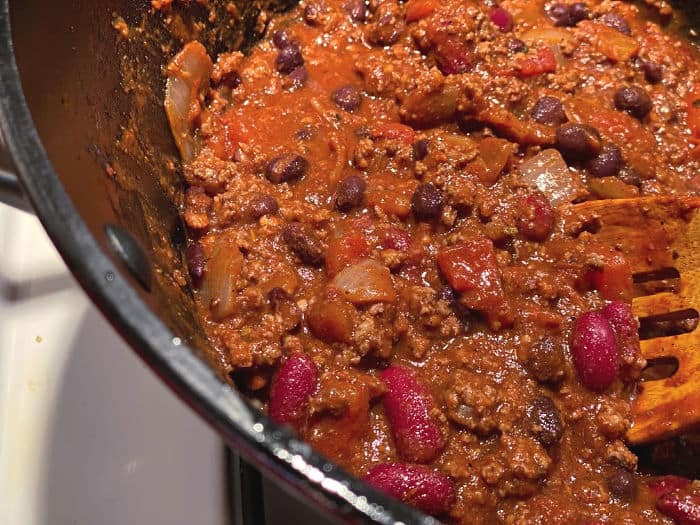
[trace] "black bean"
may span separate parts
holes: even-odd
[[[538,123],[550,125],[560,125],[568,120],[561,102],[558,98],[550,96],[544,96],[539,98],[531,112],[531,117]]]
[[[341,211],[346,212],[361,205],[363,200],[366,187],[366,181],[359,176],[355,175],[350,175],[341,181],[337,187],[335,201],[336,208]]]
[[[189,273],[195,286],[199,287],[206,268],[206,259],[202,245],[198,242],[194,242],[187,247],[186,252],[186,259]]]
[[[633,474],[626,470],[620,469],[609,477],[607,480],[607,486],[611,495],[615,498],[625,502],[631,502],[635,500],[638,492],[637,479]]]
[[[222,76],[220,82],[219,80],[219,85],[223,85],[229,87],[230,89],[234,89],[240,85],[242,80],[239,73],[236,71],[229,71]]]
[[[317,131],[313,126],[307,124],[298,130],[295,134],[295,139],[302,141],[306,141],[314,137]]]
[[[475,312],[462,304],[454,291],[449,285],[445,285],[437,292],[437,298],[448,303],[456,317],[460,322],[465,330],[467,330],[472,326],[475,321]]]
[[[663,78],[663,71],[662,67],[659,63],[649,60],[641,60],[641,66],[645,76],[646,81],[652,84],[659,83]]]
[[[320,19],[324,12],[328,11],[327,10],[326,6],[321,3],[317,1],[312,0],[305,6],[303,16],[306,23],[310,25],[315,25],[320,23]]]
[[[595,177],[607,177],[616,176],[622,167],[623,161],[621,150],[613,144],[606,144],[602,146],[599,154],[589,162],[587,167],[590,174]]]
[[[355,22],[365,22],[367,18],[367,7],[364,0],[347,0],[343,7],[348,14],[351,20]]]
[[[323,263],[324,257],[324,251],[320,241],[313,232],[306,226],[299,222],[293,222],[284,227],[282,234],[283,239],[292,252],[296,254],[302,262],[310,265],[317,266]]]
[[[411,204],[414,215],[418,220],[432,219],[438,217],[441,213],[445,203],[445,197],[443,191],[434,185],[429,183],[423,183],[418,186],[412,197]]]
[[[304,86],[308,78],[308,72],[305,66],[302,65],[293,70],[287,77],[287,85],[288,89],[292,90],[297,89]]]
[[[578,2],[573,4],[569,7],[569,11],[572,25],[574,25],[581,21],[589,18],[589,12],[588,8],[584,2]]]
[[[305,174],[308,168],[308,161],[303,157],[297,154],[291,153],[287,153],[276,157],[269,161],[266,170],[266,175],[269,180],[274,183],[290,182],[302,178]]]
[[[270,305],[274,308],[278,308],[281,303],[291,300],[291,296],[281,287],[273,287],[268,293],[268,298]]]
[[[290,44],[280,49],[276,58],[275,63],[277,71],[283,74],[288,74],[304,64],[304,60],[299,45],[293,42],[292,42]]]
[[[269,195],[262,194],[253,198],[251,205],[251,214],[254,219],[257,219],[266,215],[271,215],[277,213],[279,209],[279,205],[276,199]]]
[[[359,90],[354,85],[345,85],[332,92],[331,99],[338,107],[348,112],[352,112],[359,108],[362,100]]]
[[[375,21],[370,26],[366,34],[369,42],[374,45],[381,46],[387,46],[392,45],[397,42],[402,33],[405,28],[405,21],[399,10],[398,6],[387,2],[380,4],[375,13]]]
[[[631,29],[627,21],[620,15],[616,13],[608,13],[601,16],[598,20],[605,25],[622,33],[626,35],[631,35]]]
[[[567,160],[579,161],[584,160],[588,160],[596,156],[599,152],[601,147],[599,134],[596,129],[587,125],[567,123],[560,126],[557,130],[556,136],[557,140],[556,146]]]
[[[283,30],[277,30],[273,35],[273,43],[278,49],[282,49],[289,46],[292,42],[291,37],[287,31]]]
[[[513,54],[518,53],[524,53],[528,51],[528,47],[526,43],[520,39],[516,38],[510,38],[507,44],[507,48],[509,52]]]
[[[419,161],[424,159],[427,156],[429,147],[429,141],[426,139],[420,139],[413,144],[413,155],[414,159]]]
[[[572,18],[571,13],[571,7],[565,4],[558,3],[553,5],[552,5],[549,11],[549,15],[553,22],[555,26],[562,27],[567,27],[575,25]]]
[[[529,373],[539,382],[549,384],[557,383],[564,378],[565,362],[564,354],[561,343],[554,339],[547,337],[539,340],[529,349],[524,357],[524,364]]]
[[[531,430],[536,439],[545,447],[549,447],[559,442],[563,433],[562,421],[559,412],[551,398],[546,396],[538,395],[532,402],[528,411],[531,424]]]
[[[620,89],[615,93],[614,98],[615,107],[621,111],[625,111],[637,118],[642,119],[649,113],[653,105],[651,99],[646,91],[642,88],[638,86],[628,86]]]

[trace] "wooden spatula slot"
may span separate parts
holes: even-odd
[[[656,358],[647,361],[647,366],[643,371],[640,380],[643,382],[660,380],[669,378],[677,372],[679,365],[678,360],[674,357],[665,357],[663,358]]]
[[[660,337],[669,337],[692,332],[698,327],[699,315],[697,310],[693,308],[685,309],[658,315],[640,318],[639,336],[641,341]]]
[[[633,275],[633,281],[635,284],[640,283],[644,283],[652,281],[664,281],[672,279],[680,279],[680,273],[676,268],[668,267],[646,272],[638,272]]]

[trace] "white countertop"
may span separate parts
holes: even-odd
[[[167,390],[119,338],[73,280],[35,217],[0,206],[0,448],[0,523],[16,525],[225,525],[222,445],[216,435]]]

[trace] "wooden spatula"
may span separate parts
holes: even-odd
[[[650,295],[640,295],[634,298],[632,304],[634,313],[642,321],[659,321],[697,317],[700,306],[700,198],[646,197],[644,198],[591,201],[569,207],[564,213],[564,229],[570,235],[579,235],[613,247],[625,255],[631,266],[636,282],[667,276],[678,276],[678,283],[672,291],[653,289]],[[700,328],[686,333],[657,337],[641,341],[641,350],[645,359],[676,358],[679,367],[670,377],[642,382],[633,408],[634,424],[627,434],[627,440],[633,444],[646,443],[670,437],[700,425]]]

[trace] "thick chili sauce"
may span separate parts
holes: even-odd
[[[188,255],[203,324],[222,357],[217,366],[248,394],[261,400],[272,419],[291,425],[320,452],[382,489],[450,523],[699,523],[700,495],[696,486],[680,478],[660,479],[637,475],[637,458],[624,443],[635,386],[644,365],[631,312],[632,278],[624,252],[565,234],[558,223],[562,207],[586,200],[658,195],[697,195],[700,189],[696,144],[700,138],[700,70],[688,45],[642,17],[635,6],[613,0],[555,4],[529,0],[482,2],[459,0],[306,0],[290,13],[270,20],[268,36],[246,56],[234,51],[215,58],[204,99],[192,98],[188,114],[197,131],[190,137],[179,137],[188,187],[183,215],[192,235]],[[194,43],[182,52],[202,65],[210,59]]]

